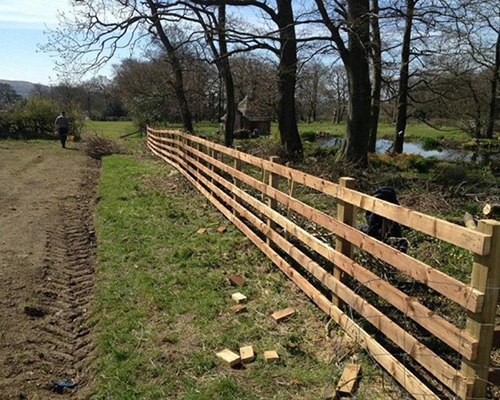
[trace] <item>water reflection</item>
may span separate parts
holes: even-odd
[[[422,143],[416,142],[405,142],[404,147],[404,153],[410,153],[417,154],[427,158],[433,157],[440,160],[449,161],[463,161],[480,164],[488,164],[492,161],[500,162],[500,153],[493,153],[485,151],[477,151],[473,152],[460,149],[447,149],[423,150]],[[384,153],[392,146],[392,141],[387,139],[378,139],[376,143],[376,153]],[[318,142],[324,147],[340,146],[344,139],[340,137],[333,137]]]

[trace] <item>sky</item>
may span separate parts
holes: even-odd
[[[57,15],[59,11],[63,12],[71,10],[70,0],[0,0],[0,79],[29,81],[34,83],[55,84],[60,80],[54,68],[54,54],[47,54],[42,52],[37,48],[37,44],[46,44],[48,39],[44,32],[49,28],[55,28],[57,24]],[[99,74],[109,76],[111,72],[111,65],[107,65]],[[118,62],[118,59],[113,61]]]

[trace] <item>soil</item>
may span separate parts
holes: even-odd
[[[92,218],[99,164],[79,151],[76,143],[70,143],[67,149],[61,149],[59,143],[44,141],[0,141],[0,380],[0,399],[47,399],[84,398],[91,388],[91,380],[88,371],[92,350],[88,320],[93,290],[95,239]],[[74,388],[65,388],[55,385],[57,381],[76,383]]]

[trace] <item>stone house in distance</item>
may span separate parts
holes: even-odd
[[[246,96],[237,106],[234,128],[235,136],[242,138],[247,137],[263,135],[270,135],[272,117],[261,114],[257,105]],[[221,126],[221,132],[224,133],[224,123]],[[220,120],[225,121],[226,115],[224,115]]]

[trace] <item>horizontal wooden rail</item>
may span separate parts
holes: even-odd
[[[356,323],[337,307],[333,306],[325,296],[301,275],[274,250],[261,239],[234,214],[231,209],[224,206],[222,202],[201,184],[194,179],[181,165],[187,168],[186,162],[177,157],[176,163],[163,154],[160,149],[155,147],[154,143],[148,142],[151,150],[158,156],[176,168],[232,222],[298,286],[303,290],[305,294],[330,316],[352,337],[385,369],[418,400],[440,399],[400,362]],[[243,212],[243,208],[228,195],[226,200],[231,201],[238,212]],[[263,229],[268,229],[264,221],[259,221]],[[205,178],[204,183],[211,184]],[[192,173],[196,172],[191,169]]]
[[[178,131],[174,133],[193,142],[208,146],[219,152],[266,170],[271,171],[288,179],[292,179],[296,182],[354,205],[365,210],[370,211],[416,230],[461,247],[480,255],[488,255],[491,243],[491,236],[418,212],[402,206],[396,205],[356,191],[341,187],[337,184],[303,172],[247,154],[232,149],[195,136]],[[154,133],[162,133],[162,131],[150,129]]]
[[[424,306],[415,299],[408,296],[368,270],[324,244],[321,248],[327,251],[327,258],[352,276],[357,278],[359,282],[369,288],[416,322],[454,349],[470,360],[474,359],[477,349],[477,342],[465,332],[461,330]],[[282,226],[298,233],[300,228],[291,222],[286,223],[281,215],[255,199],[216,174],[212,174],[211,179],[225,186],[239,197]],[[210,170],[197,162],[194,158],[188,157],[189,161],[210,175]],[[182,157],[185,153],[178,149],[171,149]],[[305,235],[298,238],[303,240]]]
[[[498,328],[494,330],[500,274],[500,223],[493,221],[480,221],[477,230],[470,230],[424,214],[368,196],[354,190],[278,164],[272,159],[268,161],[180,132],[148,130],[148,145],[154,153],[178,169],[219,209],[326,312],[363,346],[399,383],[404,376],[411,379],[401,384],[416,398],[426,398],[428,389],[390,354],[373,354],[373,348],[384,349],[379,344],[342,312],[339,305],[348,307],[373,326],[461,399],[485,396],[491,356],[491,348],[499,342]],[[367,210],[468,250],[474,253],[473,271],[470,284],[465,284],[418,260],[358,230],[340,214],[336,218],[312,207],[295,198],[292,189],[298,183],[338,199],[338,204]],[[336,239],[365,251],[411,278],[425,285],[467,309],[467,326],[462,330],[369,269],[368,263],[364,266],[354,260],[354,254],[317,237],[291,220],[292,211],[309,221],[333,233]],[[364,286],[405,316],[410,318],[435,337],[463,356],[460,371],[451,365],[397,323],[397,317],[391,318],[352,289],[357,284]],[[264,177],[262,181],[243,172],[242,162],[260,168]],[[323,290],[331,290],[333,302],[328,301],[313,285],[321,285]],[[281,191],[276,176],[287,178],[290,190]],[[276,250],[281,251],[301,267],[296,271]],[[312,250],[327,266],[323,266],[309,254]],[[310,275],[310,283],[298,271],[302,268]],[[278,202],[284,206],[285,211],[279,211]],[[343,279],[347,275],[355,281]],[[494,371],[489,377],[496,378]]]
[[[326,229],[347,240],[361,249],[386,262],[412,278],[427,285],[472,312],[478,312],[482,308],[484,294],[469,286],[429,266],[358,230],[340,222],[336,219],[298,200],[207,155],[193,148],[187,148],[190,152],[198,157],[259,191],[265,195],[276,200],[292,210],[297,212]],[[154,138],[157,140],[181,146],[181,142],[175,139],[161,138]]]
[[[250,196],[243,191],[221,177],[210,174],[211,170],[191,158],[180,159],[182,153],[176,149],[171,149],[180,156],[169,154],[173,159],[211,191],[245,218],[293,258],[317,279],[339,296],[345,302],[376,327],[395,343],[416,360],[444,384],[454,391],[465,393],[467,389],[467,383],[457,370],[452,367],[382,313],[327,272],[315,262],[299,250],[283,237],[263,223],[253,214],[199,173],[196,168],[212,178],[218,183],[230,190],[238,197],[279,224],[285,218],[271,208]],[[301,230],[301,228],[290,222],[290,228]],[[195,168],[190,167],[186,162],[191,163]],[[307,232],[303,231],[305,236],[310,236]],[[158,151],[163,152],[158,148],[154,148]]]

